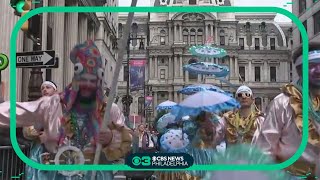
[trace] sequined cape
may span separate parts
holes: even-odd
[[[224,128],[225,133],[224,133],[227,145],[239,143],[245,143],[249,144],[253,142],[256,137],[261,129],[261,124],[263,123],[264,119],[263,113],[259,111],[252,111],[250,115],[246,118],[240,118],[239,111],[240,110],[235,110],[237,111],[231,111],[224,114],[222,120],[223,120]]]
[[[277,162],[283,162],[290,158],[297,150],[301,143],[302,123],[302,96],[299,90],[292,84],[288,84],[282,88],[282,93],[275,98],[268,107],[266,113],[266,118],[256,142],[258,147],[262,148],[263,151],[273,156]],[[292,165],[287,168],[288,171],[295,176],[304,176],[308,173],[311,177],[315,175],[315,167],[318,162],[320,149],[319,138],[320,128],[319,119],[317,120],[311,117],[309,112],[308,132],[309,132],[308,144],[301,157]],[[320,104],[319,98],[313,99],[313,106],[318,112]]]

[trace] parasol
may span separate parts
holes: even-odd
[[[224,91],[220,88],[216,86],[208,84],[193,84],[195,85],[191,85],[184,88],[178,91],[178,93],[184,94],[187,95],[191,95],[201,91],[205,91],[205,90],[218,92],[221,93],[225,93],[225,91]]]
[[[235,108],[239,108],[240,106],[236,99],[233,98],[225,94],[212,91],[201,91],[197,93],[188,97],[183,101],[174,107],[172,108],[171,113],[177,117],[177,119],[188,115],[193,117],[199,115],[202,111],[209,112],[218,113],[225,110],[230,110]]]
[[[229,73],[229,68],[226,66],[222,66],[212,63],[200,62],[196,62],[198,63],[193,63],[186,65],[183,67],[184,69],[185,70],[192,74],[196,74],[209,75],[217,77],[226,77]]]
[[[167,101],[160,103],[157,107],[158,112],[160,110],[169,110],[176,105],[178,104],[176,103],[168,100]]]
[[[189,48],[189,51],[192,55],[203,58],[221,58],[227,55],[227,53],[224,49],[207,44],[208,45],[193,46]]]

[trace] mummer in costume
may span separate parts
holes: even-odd
[[[16,112],[17,127],[28,126],[39,126],[43,128],[43,133],[47,139],[44,144],[48,152],[42,155],[42,163],[69,164],[92,164],[95,155],[96,143],[101,143],[103,148],[100,160],[100,164],[108,164],[123,157],[129,151],[132,140],[130,130],[124,125],[124,117],[117,105],[113,104],[111,110],[111,114],[107,130],[102,131],[100,126],[104,120],[104,110],[106,105],[103,101],[102,84],[104,71],[102,68],[102,61],[100,53],[93,41],[86,41],[85,43],[76,45],[70,54],[70,58],[74,66],[74,77],[70,84],[61,95],[54,95],[49,97],[43,97],[36,101],[28,102],[18,102]],[[48,171],[47,179],[62,180],[67,179],[76,180],[80,179],[87,180],[91,178],[91,172],[62,171],[56,172]],[[10,102],[5,102],[0,105],[0,127],[8,127],[10,121],[9,117],[10,113]],[[96,179],[103,180],[108,180],[113,179],[112,171],[99,171],[96,176]]]

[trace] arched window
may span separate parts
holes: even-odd
[[[165,30],[161,30],[160,33],[160,45],[165,45],[165,40],[166,34]]]
[[[255,104],[257,108],[261,111],[262,109],[262,104],[261,99],[262,98],[258,97],[256,98],[255,99]]]
[[[197,80],[198,76],[199,75],[195,74],[189,73],[189,80]],[[195,63],[198,62],[196,59],[190,59],[188,63],[189,64]]]
[[[197,36],[197,44],[203,44],[203,30],[202,29],[198,29]]]
[[[190,32],[190,44],[193,45],[195,44],[195,42],[196,30],[195,29],[191,29]]]
[[[188,36],[189,34],[188,29],[184,29],[183,32],[183,43],[184,41],[187,45],[188,43]]]

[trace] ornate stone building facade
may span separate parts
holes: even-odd
[[[263,111],[267,105],[279,92],[280,87],[291,80],[291,64],[290,57],[292,42],[292,31],[291,24],[277,24],[274,20],[276,14],[264,13],[265,14],[223,13],[150,13],[148,27],[150,39],[147,49],[148,63],[148,77],[146,77],[147,85],[152,87],[153,103],[153,107],[164,101],[169,100],[179,103],[186,97],[176,92],[187,85],[196,84],[212,84],[221,87],[225,90],[233,92],[242,84],[247,85],[253,89],[257,106]],[[201,75],[194,75],[182,69],[184,65],[199,61],[199,58],[194,56],[189,52],[189,48],[194,45],[202,45],[211,40],[217,46],[223,48],[227,51],[227,56],[223,58],[214,58],[205,60],[222,65],[227,65],[230,69],[230,73],[227,79],[229,83],[221,82],[215,78]],[[189,3],[206,3],[213,6],[215,2],[207,1],[181,1],[185,5]],[[181,2],[177,0],[170,5],[174,6]]]
[[[70,52],[74,45],[85,40],[90,39],[95,41],[102,55],[104,61],[106,78],[104,84],[106,88],[110,87],[113,71],[117,57],[116,45],[118,24],[118,13],[45,13],[40,15],[41,23],[36,27],[40,29],[39,42],[41,50],[54,50],[59,60],[59,68],[53,69],[41,69],[43,80],[52,80],[57,84],[59,91],[63,90],[66,85],[71,82],[73,75],[73,66],[69,58]],[[0,1],[0,4],[5,10],[0,12],[0,17],[4,17],[4,21],[10,23],[0,35],[0,37],[8,42],[0,45],[2,53],[9,55],[10,49],[9,50],[10,35],[19,17],[14,15],[14,11],[10,6],[10,0]],[[39,3],[34,3],[32,9],[44,6],[117,6],[119,1],[99,1],[99,3],[91,0],[43,0]],[[21,69],[17,69],[17,101],[27,101],[29,92],[28,88],[30,79],[30,68],[25,68]],[[29,38],[26,33],[19,31],[16,52],[24,52],[35,51],[37,50],[33,47],[35,43]],[[9,68],[2,72],[2,83],[4,92],[2,92],[5,100],[9,100],[10,95],[9,84]]]

